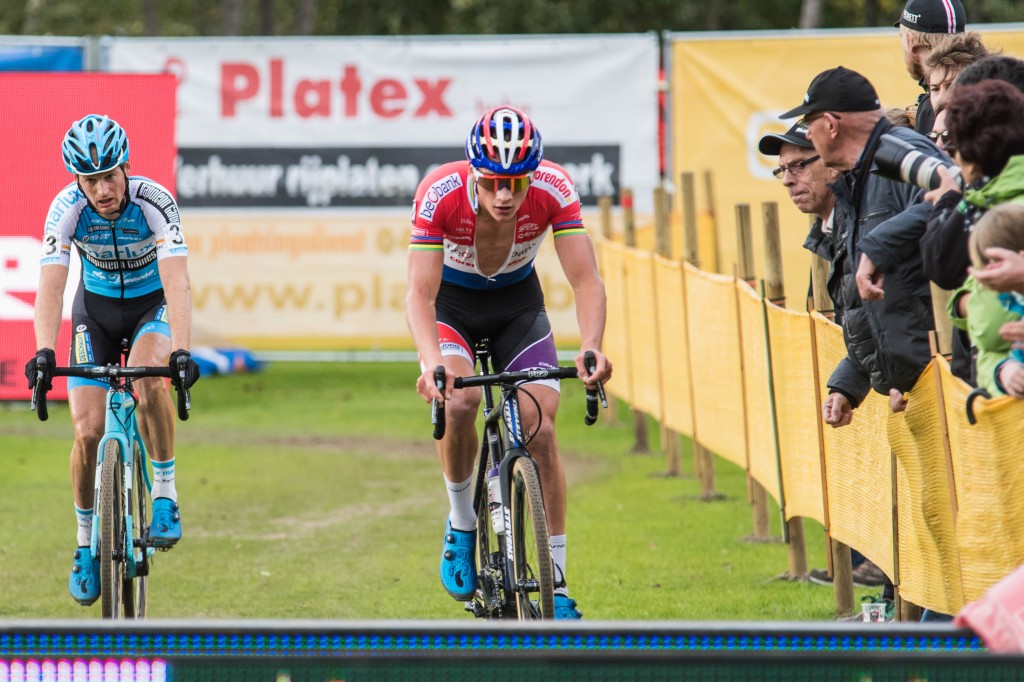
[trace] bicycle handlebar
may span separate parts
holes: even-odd
[[[579,377],[576,367],[558,367],[549,369],[538,368],[455,378],[453,385],[456,389],[517,383],[550,379],[571,379]],[[591,425],[596,422],[597,406],[597,397],[599,393],[603,407],[607,407],[603,386],[598,381],[598,389],[587,391],[587,415],[584,423]],[[432,422],[434,426],[433,438],[440,441],[444,436],[446,427],[444,405],[434,399],[431,405]],[[435,384],[440,392],[444,392],[446,380],[445,368],[439,365],[435,369],[434,376]],[[585,356],[585,362],[589,361],[588,372],[593,372],[596,368],[596,357],[589,350]],[[596,396],[591,400],[591,392]]]
[[[107,378],[118,378],[171,377],[171,372],[168,366],[157,367],[87,366],[76,366],[72,367],[54,367],[52,376],[62,376],[98,379]],[[39,370],[33,391],[31,404],[40,421],[46,421],[48,417],[46,398],[47,390],[42,390],[43,371]],[[188,419],[190,407],[190,397],[188,389],[177,389],[177,411],[179,419],[183,421]]]

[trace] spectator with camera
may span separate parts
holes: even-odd
[[[902,394],[911,388],[931,357],[928,333],[933,327],[929,285],[922,270],[918,243],[931,208],[922,202],[924,190],[871,172],[884,137],[893,138],[926,157],[945,159],[939,150],[924,137],[907,128],[895,127],[885,118],[874,86],[860,74],[840,66],[820,73],[809,85],[803,104],[783,114],[782,118],[801,116],[808,137],[826,165],[843,173],[832,186],[836,196],[835,223],[837,246],[828,285],[833,301],[841,301],[844,311],[842,326],[848,353],[828,379],[829,394],[822,408],[824,421],[836,428],[851,422],[854,410],[872,389],[890,397],[894,409],[903,409]]]
[[[947,150],[961,169],[962,182],[957,182],[946,170],[938,170],[943,183],[926,195],[926,200],[933,202],[934,208],[920,244],[926,275],[939,286],[951,290],[965,285],[970,261],[968,238],[975,225],[985,211],[998,204],[1024,199],[1024,93],[1006,81],[987,79],[972,85],[956,85],[946,110]],[[953,373],[973,385],[976,381],[969,341],[954,338]],[[979,279],[989,286],[985,279],[997,278],[1001,269],[994,267],[990,275],[988,270],[978,273]],[[967,308],[959,307],[952,312],[962,314]],[[965,306],[967,300],[961,300],[958,306]]]

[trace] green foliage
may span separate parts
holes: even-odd
[[[194,389],[192,418],[178,427],[177,474],[185,537],[177,548],[157,555],[151,585],[151,616],[167,618],[468,618],[438,585],[437,562],[447,502],[430,432],[428,408],[414,392],[415,364],[277,364],[261,374],[202,379]],[[786,546],[745,542],[752,524],[743,471],[719,460],[716,483],[727,499],[709,503],[698,500],[699,484],[690,476],[665,478],[662,456],[630,454],[632,418],[623,407],[616,425],[583,426],[584,400],[577,381],[564,385],[558,434],[569,483],[569,583],[588,619],[831,619],[834,604],[831,589],[774,579],[787,568]],[[77,607],[65,590],[76,533],[67,466],[71,432],[66,405],[52,403],[50,422],[38,423],[24,403],[0,405],[0,543],[0,618],[95,618],[99,609]],[[808,522],[806,533],[811,564],[821,566],[825,555],[821,527]],[[683,453],[684,470],[692,457]]]

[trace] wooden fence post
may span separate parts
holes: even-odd
[[[635,217],[632,189],[623,189],[623,217],[625,245],[631,248],[636,248],[636,234]],[[634,444],[632,451],[638,453],[649,453],[649,441],[646,417],[644,413],[631,406],[631,410],[634,420]]]
[[[785,302],[785,296],[780,226],[777,206],[776,202],[767,202],[762,205],[764,232],[765,275],[765,293],[769,302],[782,306]],[[782,484],[781,454],[779,448],[777,422],[773,413],[773,421],[779,480],[780,508],[785,537],[788,547],[789,566],[788,575],[793,578],[804,578],[807,574],[807,564],[803,522],[802,518],[796,517],[786,520],[785,515],[785,496]],[[772,399],[773,412],[776,402]]]
[[[673,250],[670,219],[671,205],[671,195],[660,186],[654,191],[655,209],[656,250],[657,254],[665,258],[671,259]],[[680,475],[681,444],[679,434],[661,424],[661,442],[665,453],[666,461],[665,476],[676,477]]]

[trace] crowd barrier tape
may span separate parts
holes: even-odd
[[[608,322],[604,345],[617,370],[608,392],[674,431],[689,436],[724,459],[746,470],[778,503],[786,520],[804,516],[826,524],[830,537],[862,552],[887,574],[911,603],[945,613],[955,613],[1024,562],[1024,467],[1019,466],[1024,433],[1024,402],[1008,398],[976,401],[977,424],[969,425],[964,407],[970,388],[952,375],[944,357],[936,356],[907,395],[907,410],[893,414],[887,397],[873,392],[856,410],[851,425],[835,429],[822,424],[820,405],[829,375],[846,353],[841,329],[821,314],[795,311],[767,301],[754,286],[733,276],[710,273],[674,259],[649,254],[645,230],[639,230],[636,248],[605,238],[596,239],[608,300]]]

